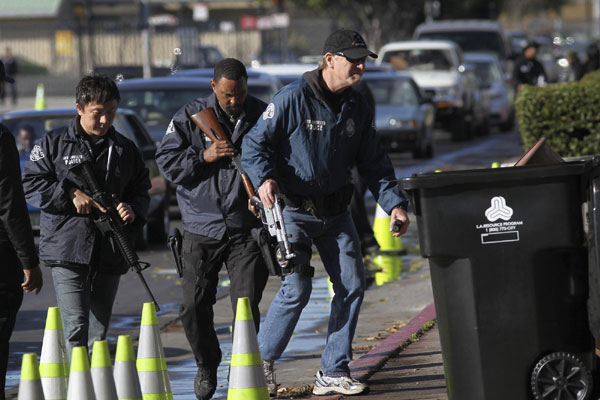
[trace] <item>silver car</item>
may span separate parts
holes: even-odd
[[[368,85],[375,102],[375,123],[377,131],[388,151],[411,151],[414,157],[432,157],[434,152],[433,130],[435,121],[435,113],[436,109],[431,99],[423,96],[413,78],[408,74],[391,72],[364,73],[362,80]]]
[[[510,131],[514,126],[514,109],[513,105],[510,101],[510,89],[506,82],[501,65],[498,59],[495,55],[487,53],[465,53],[465,61],[472,66],[481,86],[481,89],[486,92],[489,100],[489,124],[497,126],[503,131]]]

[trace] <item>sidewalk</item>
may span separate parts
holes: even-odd
[[[358,396],[362,399],[373,399],[422,400],[429,399],[444,400],[448,399],[446,388],[440,342],[437,326],[434,322],[435,318],[435,309],[432,303],[406,325],[383,341],[374,349],[350,364],[353,377],[369,384],[370,390],[368,394]],[[347,398],[341,395],[331,396],[312,396],[310,400],[335,400]]]

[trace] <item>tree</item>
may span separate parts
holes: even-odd
[[[324,14],[339,22],[340,27],[357,30],[362,34],[370,48],[379,49],[383,43],[390,41],[410,38],[416,25],[424,19],[424,0],[373,0],[369,1],[349,0],[342,0],[334,2],[323,0],[292,0],[297,7],[308,8],[319,14]]]

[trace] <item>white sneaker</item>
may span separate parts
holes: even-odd
[[[339,376],[331,377],[325,376],[321,370],[319,370],[316,375],[313,391],[313,394],[318,395],[325,395],[337,393],[347,395],[354,395],[363,393],[369,390],[369,386],[353,378],[348,376]]]
[[[270,360],[263,360],[263,369],[267,386],[270,396],[276,396],[278,387],[279,386],[276,382],[274,368],[274,361]]]

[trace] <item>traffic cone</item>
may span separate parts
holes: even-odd
[[[256,332],[251,311],[250,302],[248,297],[238,298],[234,331],[230,369],[228,394],[227,400],[269,400],[269,394],[266,383],[262,363],[262,359],[259,350]]]
[[[90,370],[88,355],[86,346],[76,346],[72,348],[71,361],[70,375],[67,396],[67,400],[96,400]]]
[[[143,307],[136,366],[138,373],[143,400],[173,400],[163,348],[158,327],[158,324],[154,302],[146,302]]]
[[[40,378],[37,356],[35,353],[27,353],[23,355],[21,373],[18,394],[18,400],[44,400],[43,391]]]
[[[91,375],[95,396],[97,400],[117,400],[117,396],[110,357],[107,342],[106,340],[94,341],[91,362]]]
[[[46,108],[45,96],[44,91],[44,84],[42,83],[38,83],[36,90],[35,102],[34,106],[35,110],[42,110]]]
[[[142,400],[142,397],[138,375],[135,364],[135,359],[131,336],[127,335],[120,335],[118,339],[116,351],[114,370],[113,374],[117,393],[119,400]]]
[[[373,262],[381,272],[375,272],[375,278],[376,284],[380,286],[385,283],[398,279],[400,275],[402,267],[402,261],[401,256],[404,252],[401,239],[400,237],[394,237],[390,231],[390,226],[391,218],[377,203],[373,228],[374,235],[380,246],[380,250],[377,255],[373,258]]]
[[[46,400],[63,400],[67,398],[67,382],[69,373],[67,355],[60,311],[58,307],[49,307],[48,310],[41,353],[39,370],[44,394]]]

